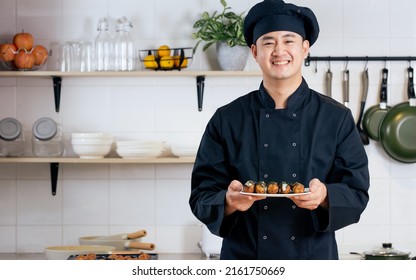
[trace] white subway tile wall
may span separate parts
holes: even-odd
[[[144,229],[149,233],[143,240],[155,243],[157,252],[176,253],[200,253],[198,243],[201,237],[201,225],[193,216],[188,205],[192,164],[60,164],[57,193],[52,197],[48,164],[5,164],[0,164],[0,252],[42,252],[44,247],[52,245],[76,245],[80,236],[114,234]],[[66,147],[65,155],[74,155],[69,142],[71,132],[100,131],[111,132],[119,139],[138,139],[161,140],[171,144],[186,141],[190,146],[198,143],[207,122],[218,107],[258,87],[262,77],[206,77],[203,111],[198,112],[195,77],[83,78],[63,78],[60,113],[55,112],[51,79],[45,78],[0,78],[0,118],[13,117],[20,119],[29,137],[32,123],[40,117],[48,116],[61,123],[65,131]],[[210,0],[155,1],[135,0],[0,0],[0,41],[10,41],[14,33],[24,30],[33,34],[37,43],[44,44],[53,51],[45,70],[56,70],[59,43],[76,40],[95,40],[97,20],[104,16],[109,18],[110,31],[115,34],[115,20],[125,14],[133,23],[132,35],[137,49],[156,48],[163,43],[175,47],[192,47],[195,42],[191,37],[193,23],[204,9],[211,11],[221,8],[219,2]],[[321,36],[311,50],[311,56],[416,56],[416,2],[409,0],[311,0],[292,1],[300,5],[308,5],[316,12],[321,28]],[[411,215],[416,197],[416,165],[398,163],[387,156],[379,143],[372,141],[366,148],[369,157],[371,178],[370,201],[359,223],[336,232],[341,251],[353,243],[357,248],[368,249],[384,242],[390,242],[416,251],[416,215]],[[366,62],[313,62],[310,67],[304,67],[304,76],[312,88],[322,92],[325,73],[330,66],[334,74],[333,85],[333,97],[342,103],[341,74],[346,67],[350,70],[350,108],[357,119],[361,90],[360,77]],[[389,71],[388,101],[390,106],[406,100],[406,70],[408,62],[381,62],[368,62],[370,83],[366,109],[378,103],[381,69],[385,64]],[[188,70],[219,70],[215,58],[215,47],[205,52],[197,51]],[[237,12],[246,11],[259,0],[228,0],[229,5]],[[258,70],[257,63],[250,57],[246,67],[249,72]],[[30,145],[25,153],[31,154]]]

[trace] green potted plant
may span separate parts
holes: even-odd
[[[221,4],[223,8],[221,12],[216,11],[210,14],[206,11],[202,13],[201,17],[194,23],[193,28],[198,30],[192,34],[192,38],[198,40],[193,49],[194,54],[200,44],[204,41],[203,51],[206,51],[211,45],[216,44],[218,55],[218,61],[222,70],[243,70],[245,66],[249,52],[249,49],[246,44],[243,31],[244,17],[245,19],[244,13],[237,14],[232,11],[225,0],[220,0]]]

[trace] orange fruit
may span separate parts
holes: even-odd
[[[163,56],[162,58],[161,56],[160,63],[160,67],[163,69],[172,69],[174,65],[174,60],[172,56]]]
[[[144,59],[144,66],[149,69],[156,69],[158,68],[158,64],[157,63],[154,55],[147,55]]]
[[[165,56],[170,56],[170,47],[166,45],[163,45],[159,47],[157,53],[158,57],[161,58]]]
[[[186,57],[184,57],[182,62],[180,66],[179,63],[180,65],[180,56],[178,55],[173,57],[174,61],[174,66],[177,68],[183,68],[187,67],[188,61]]]

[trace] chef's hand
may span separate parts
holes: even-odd
[[[261,196],[254,196],[246,195],[239,193],[242,191],[243,187],[242,183],[236,180],[233,180],[228,187],[226,194],[225,207],[225,217],[237,211],[245,211],[249,209],[255,201],[264,199],[267,197]]]
[[[319,205],[325,209],[328,209],[328,205],[327,190],[326,186],[320,180],[315,178],[309,182],[309,189],[311,193],[306,195],[295,196],[291,197],[292,201],[299,207],[311,210],[317,209]]]

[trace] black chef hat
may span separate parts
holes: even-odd
[[[246,17],[244,23],[244,34],[246,42],[249,47],[256,42],[259,37],[269,32],[276,31],[289,31],[297,33],[305,39],[309,41],[311,47],[314,44],[318,37],[319,31],[319,26],[315,14],[309,8],[297,6],[280,0],[264,0],[251,8]]]

